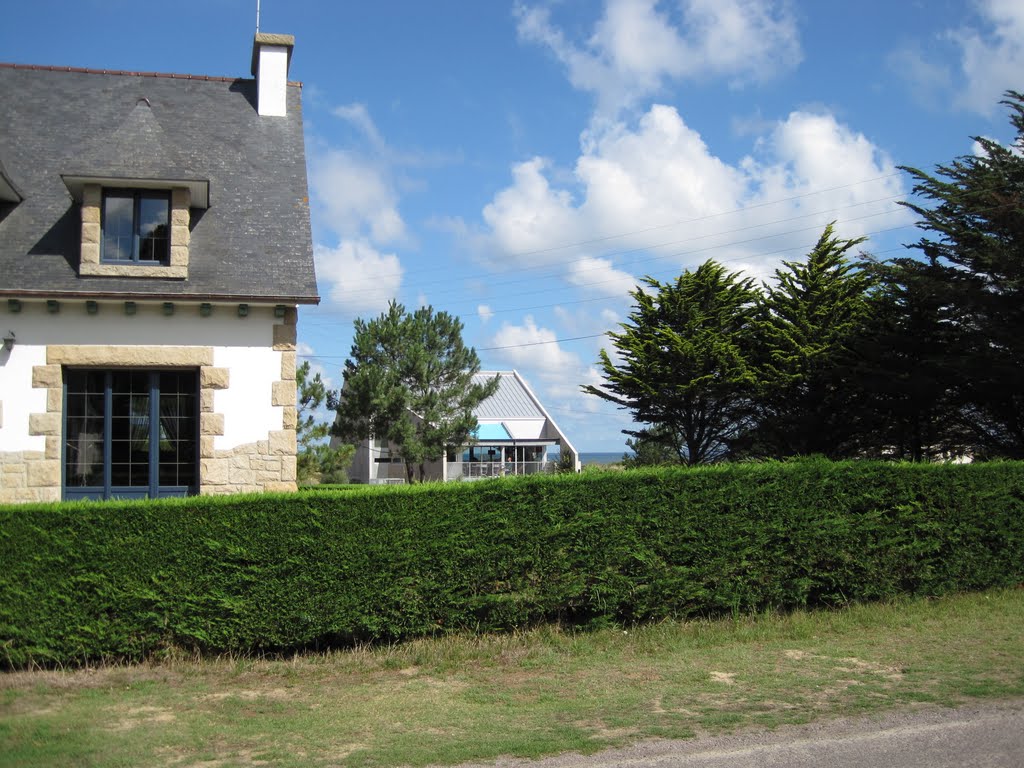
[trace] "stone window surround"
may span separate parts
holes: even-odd
[[[32,367],[32,387],[46,390],[46,411],[29,415],[29,434],[45,437],[45,451],[25,462],[25,470],[34,478],[30,485],[40,493],[38,500],[60,500],[62,484],[63,388],[63,366],[95,367],[198,368],[200,377],[200,433],[199,444],[200,466],[200,494],[232,493],[243,490],[296,491],[296,446],[297,397],[295,380],[297,311],[289,307],[282,324],[273,325],[273,349],[281,353],[281,379],[272,383],[271,405],[283,407],[282,430],[268,433],[268,439],[252,446],[241,446],[228,452],[214,449],[214,437],[224,434],[224,416],[214,411],[214,391],[230,388],[230,369],[213,367],[213,347],[180,346],[47,345],[45,365]],[[256,469],[238,469],[240,459]],[[236,481],[234,472],[245,472],[244,479]]]
[[[152,277],[184,279],[188,277],[191,193],[188,187],[172,187],[170,211],[170,246],[169,265],[123,264],[104,264],[100,259],[102,235],[101,225],[102,185],[90,183],[83,185],[81,211],[81,245],[79,274],[89,276]],[[129,182],[124,188],[132,188]]]

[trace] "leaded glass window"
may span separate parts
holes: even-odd
[[[195,370],[150,371],[129,369],[103,371],[68,369],[65,373],[64,472],[65,497],[70,498],[148,497],[194,493],[198,490],[197,448],[198,440],[198,376]]]

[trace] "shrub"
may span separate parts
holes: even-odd
[[[496,631],[552,620],[584,624],[641,621],[773,608],[826,606],[903,594],[930,595],[1024,582],[1024,463],[951,466],[813,461],[520,478],[416,487],[362,487],[291,494],[7,507],[0,509],[0,644],[6,666],[142,658],[173,646],[212,652],[294,649],[462,630]]]

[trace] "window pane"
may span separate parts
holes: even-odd
[[[103,261],[131,260],[132,252],[134,237],[133,215],[134,201],[132,195],[118,194],[108,194],[104,197],[103,208]]]
[[[130,371],[117,371],[112,374],[111,413],[111,481],[114,486],[148,485],[149,447],[149,376],[146,372]]]
[[[66,372],[66,402],[64,444],[65,450],[65,482],[70,487],[98,486],[103,484],[103,405],[104,377],[102,373],[74,370]]]
[[[140,195],[139,204],[139,261],[166,261],[169,250],[169,200],[164,196],[152,196]]]
[[[159,450],[160,454],[159,481],[161,485],[192,486],[196,484],[196,420],[197,380],[194,372],[175,371],[161,373],[159,377],[160,401]]]

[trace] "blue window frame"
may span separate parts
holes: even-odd
[[[148,190],[105,190],[103,196],[101,261],[111,263],[165,264],[169,262],[170,240],[170,196],[168,192]]]
[[[63,482],[65,499],[148,498],[189,495],[198,492],[198,373],[194,370],[149,371],[130,369],[107,370],[67,369],[64,376]]]

